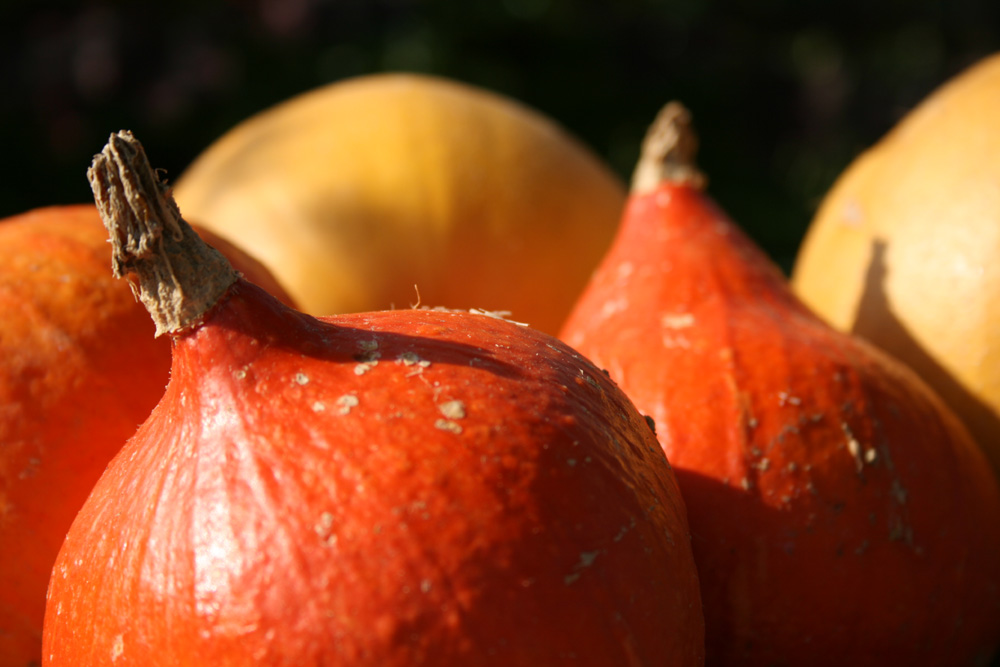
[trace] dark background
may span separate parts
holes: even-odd
[[[0,0],[0,129],[4,163],[0,176],[0,217],[45,205],[89,201],[84,171],[111,131],[128,128],[141,139],[154,164],[175,176],[211,141],[245,117],[304,90],[353,75],[390,70],[433,72],[510,95],[553,117],[592,147],[624,178],[630,174],[644,129],[664,102],[680,98],[692,111],[701,139],[701,165],[710,177],[711,194],[787,270],[818,200],[850,159],[885,133],[904,113],[940,83],[978,59],[1000,49],[1000,3],[995,0],[436,0],[306,0],[119,2],[40,2]]]

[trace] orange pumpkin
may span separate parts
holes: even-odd
[[[415,309],[314,318],[288,308],[233,274],[223,259],[208,250],[152,191],[117,184],[155,181],[141,148],[131,135],[115,135],[89,174],[113,242],[116,272],[134,274],[143,303],[174,343],[171,381],[160,403],[103,475],[72,525],[53,570],[45,626],[45,658],[48,665],[377,665],[381,667],[666,665],[699,667],[704,661],[703,621],[684,508],[672,472],[646,421],[600,370],[548,334],[482,314]],[[125,239],[149,241],[150,253],[137,252]],[[165,212],[144,221],[147,211]]]
[[[339,82],[289,100],[240,124],[203,152],[176,182],[173,194],[185,216],[247,249],[265,264],[306,312],[317,315],[404,308],[412,304],[510,312],[513,318],[554,335],[610,241],[624,202],[624,185],[598,158],[551,119],[510,99],[457,82],[415,74],[385,74]]]
[[[93,205],[42,208],[0,221],[0,495],[0,666],[21,667],[39,659],[46,587],[54,558],[76,513],[106,465],[161,397],[169,375],[170,347],[168,339],[155,339],[149,318],[128,287],[110,276],[111,253],[105,230]],[[226,249],[247,276],[279,290],[260,265],[239,250]]]
[[[707,663],[715,665],[983,665],[1000,643],[1000,489],[983,456],[961,423],[913,372],[866,343],[828,327],[794,296],[779,270],[709,197],[693,161],[694,143],[686,110],[672,104],[666,108],[647,136],[620,232],[566,325],[561,337],[607,371],[644,413],[652,416],[664,450],[676,471],[688,510],[706,620]]]

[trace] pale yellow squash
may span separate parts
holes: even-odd
[[[554,334],[612,239],[626,196],[620,179],[592,152],[553,121],[515,101],[484,90],[440,78],[409,74],[382,74],[338,82],[291,99],[240,124],[215,142],[181,175],[173,192],[185,217],[239,245],[262,261],[307,313],[328,314],[409,307],[419,301],[423,306],[509,311],[512,318]]]
[[[1000,57],[999,53],[976,64],[941,87],[907,115],[886,137],[851,164],[823,201],[804,242],[793,271],[793,286],[802,298],[837,327],[857,332],[909,364],[943,396],[964,420],[1000,471]]]

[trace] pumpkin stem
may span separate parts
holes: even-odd
[[[167,187],[152,168],[140,143],[127,130],[112,135],[102,152],[95,157],[87,173],[99,212],[109,233],[112,247],[112,271],[117,278],[133,273],[136,279],[129,278],[133,291],[149,312],[156,326],[156,335],[179,332],[197,323],[209,309],[217,303],[239,276],[223,255],[204,242],[183,218]]]
[[[633,175],[631,189],[634,194],[648,193],[664,183],[685,184],[701,189],[706,186],[706,178],[695,165],[695,157],[697,150],[697,138],[691,123],[691,114],[680,102],[672,101],[663,107],[648,130],[641,147],[641,155]]]

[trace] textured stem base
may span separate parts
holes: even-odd
[[[149,312],[156,326],[156,335],[176,333],[197,323],[210,308],[215,305],[239,276],[222,254],[203,242],[183,219],[166,186],[152,169],[141,145],[128,130],[112,134],[102,153],[96,155],[88,173],[96,204],[109,233],[113,250],[112,267],[116,277],[134,273],[133,291]]]

